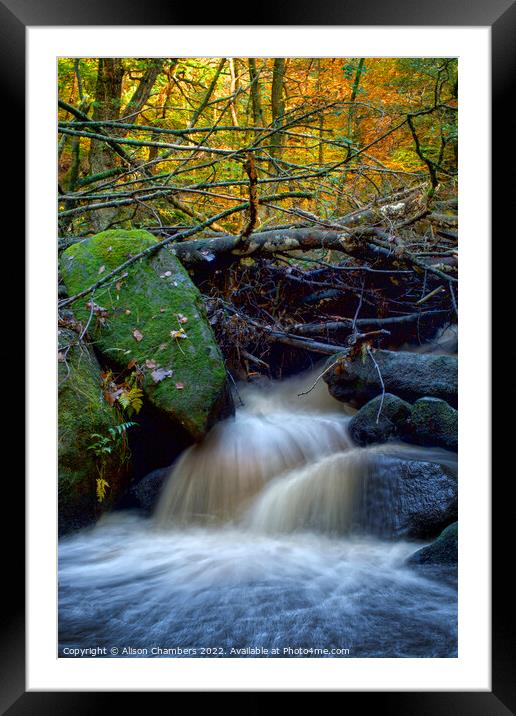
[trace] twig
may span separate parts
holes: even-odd
[[[433,290],[425,296],[417,301],[416,301],[414,305],[418,306],[424,303],[434,296],[440,293],[444,290],[444,286],[439,286]]]
[[[340,356],[328,366],[325,369],[321,374],[317,376],[316,380],[308,390],[297,394],[298,397],[309,394],[315,387],[319,381],[325,374],[342,360]]]
[[[382,409],[385,395],[385,387],[381,372],[369,346],[367,348],[367,352],[374,364],[376,368],[378,374],[382,389],[382,394],[380,404],[377,415],[376,420],[376,424],[378,424]]]

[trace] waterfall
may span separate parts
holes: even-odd
[[[237,519],[272,479],[293,469],[300,468],[321,458],[351,447],[352,443],[347,431],[349,412],[319,386],[307,395],[298,397],[301,382],[293,380],[242,390],[245,406],[237,410],[235,417],[218,424],[203,441],[189,448],[180,458],[171,472],[156,512],[156,524],[161,525],[220,522]]]
[[[393,457],[445,463],[453,467],[454,459],[449,453],[399,444],[391,444],[362,448],[354,446],[347,429],[352,410],[334,400],[320,382],[308,393],[305,386],[313,384],[313,374],[300,378],[247,388],[242,391],[245,402],[233,418],[218,424],[203,441],[186,450],[171,470],[155,514],[155,524],[162,529],[193,524],[235,524],[244,529],[271,534],[285,533],[304,530],[332,535],[359,531],[387,535],[393,526],[392,516],[396,509],[397,487],[396,474],[391,475],[388,466]]]
[[[392,444],[361,448],[354,446],[347,430],[353,410],[332,399],[321,380],[310,390],[322,368],[312,373],[280,382],[264,382],[239,389],[243,403],[233,418],[217,424],[203,441],[186,450],[171,469],[154,515],[149,519],[130,512],[115,512],[102,518],[95,527],[61,539],[59,555],[60,592],[59,603],[60,656],[86,654],[88,648],[130,645],[117,656],[142,657],[229,657],[256,656],[447,657],[456,655],[456,586],[447,579],[431,579],[407,567],[406,560],[421,544],[393,537],[399,500],[398,479],[392,467],[399,458],[433,462],[455,471],[455,457],[443,451]]]

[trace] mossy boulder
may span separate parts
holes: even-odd
[[[444,529],[437,539],[429,545],[419,550],[409,557],[408,564],[419,566],[425,565],[432,566],[456,566],[458,555],[458,523],[455,522]]]
[[[77,333],[62,328],[59,333],[60,360],[58,366],[58,472],[59,534],[63,534],[91,523],[103,512],[113,505],[127,485],[129,465],[122,449],[114,444],[111,454],[106,453],[101,464],[100,459],[90,447],[98,440],[93,433],[110,439],[109,428],[115,428],[120,422],[117,412],[104,400],[101,385],[101,369],[91,349],[83,344],[77,345]],[[108,484],[104,499],[100,503],[97,498],[97,479],[102,475]]]
[[[418,400],[413,404],[409,418],[403,425],[401,429],[401,437],[408,442],[426,446],[442,447],[456,452],[458,448],[458,411],[451,407],[446,401],[429,397],[425,397]]]
[[[75,316],[84,324],[90,319],[88,333],[94,338],[96,347],[110,363],[119,369],[125,369],[132,360],[143,372],[143,389],[147,399],[174,422],[184,427],[194,439],[200,439],[218,418],[231,412],[231,403],[227,386],[224,362],[205,314],[205,310],[201,295],[184,268],[169,248],[165,247],[129,266],[126,276],[96,290],[93,297],[94,313],[91,317],[91,295],[72,304]],[[144,230],[108,230],[70,247],[61,255],[61,273],[70,296],[84,290],[128,259],[156,243],[156,238]]]
[[[361,446],[377,443],[383,443],[393,438],[398,437],[404,423],[410,415],[411,409],[410,404],[394,395],[388,393],[383,396],[378,396],[364,405],[352,418],[349,424],[349,432],[355,443]]]

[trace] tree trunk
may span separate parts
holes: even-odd
[[[355,115],[355,102],[364,68],[365,62],[365,58],[360,58],[356,70],[350,100],[350,104],[348,112],[347,131],[347,138],[351,142],[348,146],[346,156],[347,160],[351,153],[353,144],[355,144],[356,138]],[[337,216],[342,210],[344,195],[344,187],[346,183],[349,172],[350,162],[343,171],[341,178],[337,203]]]
[[[238,119],[235,98],[237,92],[239,87],[236,70],[236,63],[234,58],[230,58],[229,63],[231,81],[230,88],[230,93],[232,97],[230,104],[230,108],[233,126],[238,126]]]
[[[254,126],[260,127],[264,126],[264,117],[260,93],[259,74],[256,67],[256,60],[253,58],[249,58],[248,61],[249,71],[249,75],[251,83],[251,92]]]
[[[144,107],[150,96],[156,80],[163,66],[163,59],[154,59],[150,61],[133,94],[123,111],[122,121],[126,123],[134,123],[137,117]]]
[[[212,94],[214,90],[219,77],[226,61],[226,58],[221,58],[209,87],[208,88],[204,97],[199,106],[195,111],[191,119],[189,124],[189,128],[193,128],[197,122],[201,114],[210,101]]]
[[[117,58],[99,58],[93,117],[93,120],[103,121],[108,120],[118,120],[120,115],[121,96],[124,71],[121,59]],[[89,155],[90,173],[95,174],[112,169],[116,166],[116,161],[111,149],[106,142],[92,140]],[[107,228],[118,213],[117,208],[106,208],[92,214],[92,220],[97,231],[101,231]]]
[[[274,61],[272,82],[271,97],[272,127],[282,127],[285,109],[283,98],[283,86],[285,67],[285,58],[276,58]],[[279,158],[281,155],[281,135],[278,133],[271,137],[270,144],[270,153],[273,158]],[[274,162],[271,162],[272,170],[276,173]]]

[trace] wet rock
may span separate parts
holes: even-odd
[[[374,466],[365,485],[361,509],[363,530],[379,536],[389,538],[427,539],[438,536],[444,528],[457,519],[457,479],[454,471],[447,466],[436,463],[416,460],[406,460],[390,456],[383,456]]]
[[[386,392],[391,393],[409,402],[413,402],[425,396],[443,399],[455,408],[457,404],[457,360],[456,356],[424,354],[378,350],[374,352],[374,359],[380,371]],[[331,395],[338,400],[360,407],[370,400],[381,394],[383,390],[377,368],[370,357],[358,356],[350,362],[337,363],[323,376]],[[338,356],[332,357],[329,361],[334,362]]]
[[[458,523],[454,522],[443,530],[439,537],[429,545],[418,550],[408,558],[407,563],[414,566],[456,566],[458,555]]]
[[[433,446],[442,447],[449,450],[458,451],[458,412],[445,401],[435,398],[425,397],[416,401],[412,407],[408,419],[400,427],[400,435],[405,441],[425,446]]]
[[[411,409],[410,404],[394,395],[387,393],[384,397],[378,396],[367,403],[353,416],[349,424],[349,431],[352,438],[357,445],[363,446],[376,443],[382,443],[399,436],[404,424],[410,415]]]
[[[133,486],[130,491],[131,505],[136,507],[146,514],[151,514],[155,507],[160,496],[163,485],[171,471],[170,466],[157,469],[146,475]]]

